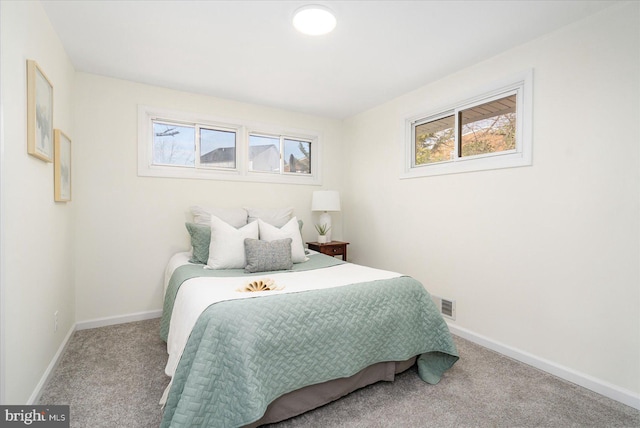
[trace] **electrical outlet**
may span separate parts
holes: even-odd
[[[58,326],[58,311],[55,311],[54,314],[54,332],[57,332]]]

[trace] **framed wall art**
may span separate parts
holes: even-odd
[[[52,162],[54,153],[53,116],[53,86],[44,73],[39,67],[36,62],[32,60],[27,60],[27,143],[28,153],[47,162]]]
[[[54,186],[55,192],[54,199],[58,202],[67,202],[71,200],[71,141],[68,136],[58,129],[55,129],[54,145],[55,149],[54,162]]]

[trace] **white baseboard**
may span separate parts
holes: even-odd
[[[31,405],[38,403],[44,387],[49,380],[53,372],[58,365],[62,356],[64,353],[69,343],[70,339],[72,335],[75,331],[75,324],[69,330],[55,355],[45,371],[43,375],[28,400],[26,404]]]
[[[509,357],[534,367],[595,392],[599,394],[634,408],[640,410],[640,395],[634,392],[617,386],[584,373],[579,372],[521,350],[512,347],[498,342],[468,330],[447,322],[451,333],[482,346]]]
[[[109,317],[90,320],[79,322],[76,325],[76,330],[81,330],[102,327],[113,325],[145,320],[149,319],[158,318],[162,316],[162,309],[153,311],[141,312],[132,314]]]
[[[493,340],[464,328],[448,323],[451,333],[477,344],[571,382],[636,409],[640,410],[640,395],[633,392],[606,382],[589,375],[582,373]],[[77,330],[81,330],[157,318],[162,315],[162,309],[126,315],[102,318],[80,322],[71,327],[28,401],[27,405],[32,405],[38,402],[44,387],[67,347],[72,334]]]
[[[73,333],[77,330],[81,330],[107,326],[145,320],[149,319],[158,318],[162,315],[162,310],[156,310],[119,316],[109,317],[79,322],[73,325],[70,329],[46,370],[34,390],[26,404],[33,405],[38,402],[45,386],[54,370],[58,365],[63,354],[67,347]]]

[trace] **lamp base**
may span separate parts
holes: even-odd
[[[319,216],[319,224],[322,225],[326,225],[328,230],[325,236],[326,236],[326,242],[330,242],[332,240],[331,238],[332,234],[331,227],[331,217],[329,213],[325,211]]]

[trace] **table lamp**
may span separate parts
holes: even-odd
[[[322,211],[319,217],[319,225],[325,225],[328,230],[326,234],[327,243],[331,241],[331,218],[330,211],[341,211],[339,192],[337,191],[327,190],[325,191],[314,191],[312,198],[312,211]]]

